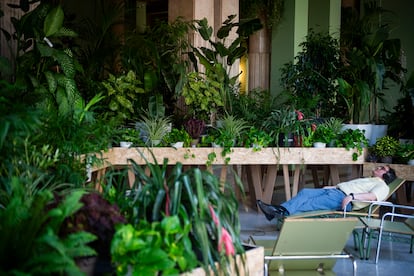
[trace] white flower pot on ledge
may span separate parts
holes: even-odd
[[[184,142],[174,142],[176,143],[172,143],[171,146],[175,148],[182,148],[184,144]]]
[[[320,142],[314,142],[313,145],[314,148],[325,148],[326,147],[326,143]]]
[[[130,148],[132,146],[132,142],[121,141],[120,143],[120,147],[126,148]]]

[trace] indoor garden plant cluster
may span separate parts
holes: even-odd
[[[194,54],[207,69],[205,75],[197,72],[186,74],[193,69],[182,57],[183,52],[188,53],[190,47],[185,42],[191,26],[183,22],[161,25],[142,34],[129,34],[126,43],[119,41],[109,32],[118,23],[116,15],[105,16],[107,25],[100,28],[77,28],[78,33],[68,27],[63,8],[54,1],[40,1],[29,13],[27,8],[33,1],[23,0],[13,7],[26,12],[21,19],[12,20],[16,32],[5,35],[8,41],[15,39],[17,46],[13,54],[14,61],[1,57],[0,78],[0,151],[2,156],[0,186],[1,274],[80,273],[75,259],[99,254],[98,249],[91,246],[100,238],[113,235],[110,254],[117,271],[121,274],[137,264],[151,274],[156,269],[166,274],[190,270],[198,265],[214,269],[214,262],[220,263],[222,268],[231,262],[235,254],[243,253],[244,249],[241,245],[238,218],[235,212],[238,207],[233,193],[223,194],[223,185],[214,174],[199,169],[183,170],[181,163],[169,169],[166,164],[147,163],[150,175],[140,166],[132,164],[137,181],[132,189],[125,182],[126,171],[113,170],[106,175],[104,183],[86,183],[86,161],[80,157],[86,154],[106,150],[119,136],[118,130],[138,121],[144,122],[148,128],[140,128],[129,136],[145,140],[147,146],[182,138],[189,140],[181,128],[182,125],[190,137],[199,139],[206,130],[206,122],[196,119],[198,114],[206,120],[211,114],[211,103],[217,112],[224,111],[244,122],[236,135],[233,128],[222,128],[223,133],[233,132],[227,138],[234,145],[253,147],[257,151],[263,146],[276,146],[292,133],[297,136],[306,135],[312,121],[306,118],[295,108],[281,104],[264,91],[245,95],[237,94],[236,76],[229,76],[226,69],[245,53],[244,41],[247,37],[240,24],[227,20],[218,34],[222,40],[213,50],[192,48]],[[348,148],[361,147],[362,137],[347,131],[338,135],[337,145]],[[193,110],[181,118],[186,124],[174,117],[176,96],[192,98],[188,105]],[[76,225],[71,219],[79,220],[82,227],[89,218],[95,218],[94,224],[108,226],[102,233],[87,227],[63,235],[64,230]],[[213,31],[202,19],[195,28],[209,44]],[[224,41],[233,27],[238,27],[242,37],[227,47]],[[102,184],[102,196],[109,205],[96,198],[83,196],[95,188],[94,184]],[[109,212],[119,208],[120,213],[96,214],[96,204],[107,207],[104,211]],[[80,33],[85,30],[106,30],[100,34],[88,35]],[[176,120],[177,131],[170,131],[172,117]],[[90,158],[93,165],[104,161],[95,156]],[[197,92],[204,93],[206,98],[194,98]],[[61,194],[59,204],[53,194]],[[103,9],[116,13],[119,9]],[[184,91],[184,95],[176,95],[177,91]],[[158,263],[144,262],[157,259]],[[115,221],[105,221],[109,216]]]
[[[237,209],[238,202],[234,193],[223,193],[225,183],[221,183],[217,176],[207,171],[196,168],[185,170],[180,162],[171,168],[167,166],[168,160],[164,159],[163,164],[157,164],[153,155],[154,162],[147,161],[146,167],[138,165],[131,159],[132,169],[137,177],[133,187],[116,188],[111,180],[103,188],[104,194],[108,196],[109,200],[118,202],[121,211],[125,216],[128,223],[117,229],[112,242],[111,253],[117,272],[121,275],[138,272],[173,274],[191,270],[200,265],[206,269],[218,273],[215,262],[219,263],[221,268],[227,267],[236,255],[244,252],[244,248],[239,238],[240,228],[238,217],[234,215],[233,210]],[[227,275],[226,269],[221,270]],[[243,185],[238,182],[240,189]]]

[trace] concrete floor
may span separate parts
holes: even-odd
[[[391,275],[398,276],[414,275],[414,254],[409,254],[409,238],[406,236],[401,236],[396,239],[385,238],[381,244],[381,250],[378,264],[375,264],[375,258],[377,241],[376,239],[371,242],[371,251],[369,260],[361,260],[358,253],[354,248],[354,243],[352,235],[348,241],[345,249],[350,253],[354,255],[357,262],[357,275],[370,276],[387,276]],[[257,212],[256,207],[248,207],[247,202],[251,202],[247,199],[240,203],[239,211],[241,226],[241,236],[242,240],[247,242],[250,236],[260,239],[275,239],[278,235],[278,229],[277,222],[273,220],[269,222],[263,214]],[[350,260],[346,259],[344,260],[338,260],[334,268],[335,275],[352,275],[352,266]],[[276,187],[273,195],[272,204],[279,204],[285,200],[283,190],[279,187],[283,187],[283,183],[276,183]],[[314,187],[309,176],[305,177],[304,186]],[[280,181],[283,178],[279,177]]]

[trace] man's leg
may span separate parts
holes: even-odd
[[[322,210],[340,210],[342,201],[345,196],[344,193],[337,189],[302,189],[295,197],[290,200],[280,205],[288,210],[291,215],[296,213],[309,211]]]

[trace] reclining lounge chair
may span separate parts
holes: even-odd
[[[277,275],[283,275],[288,271],[287,275],[321,275],[334,275],[332,269],[338,259],[351,259],[354,273],[356,276],[356,263],[352,255],[344,252],[344,248],[357,222],[357,218],[316,218],[294,219],[286,218],[282,226],[279,236],[276,240],[258,240],[254,237],[250,237],[252,244],[265,247],[265,276],[270,272]]]

